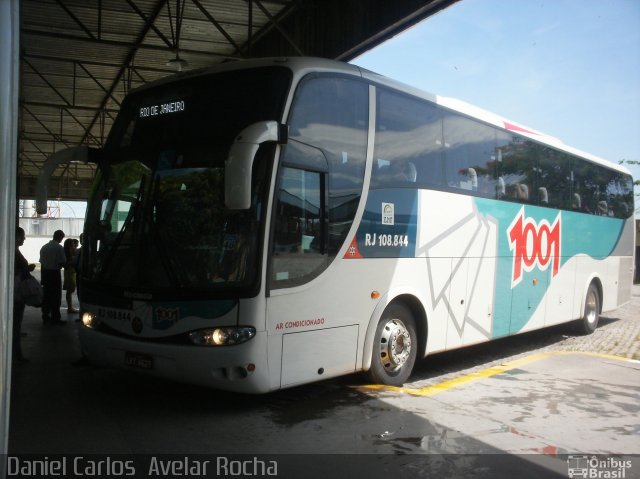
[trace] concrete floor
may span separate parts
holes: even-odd
[[[534,344],[551,330],[501,341],[500,348],[471,348],[424,360],[404,389],[368,387],[361,376],[351,376],[261,396],[248,396],[209,390],[108,369],[72,365],[79,357],[76,316],[69,316],[66,326],[43,326],[37,309],[27,308],[24,326],[23,348],[30,363],[13,365],[9,454],[67,455],[113,454],[246,455],[275,455],[282,464],[278,477],[358,477],[366,471],[369,477],[426,477],[427,472],[449,477],[567,477],[567,456],[574,455],[626,456],[634,461],[623,477],[640,477],[640,434],[640,364],[637,360],[578,352],[541,352]],[[442,379],[427,371],[440,363],[451,365]],[[487,351],[506,348],[513,357],[484,357]],[[475,355],[479,360],[467,366],[466,359]]]

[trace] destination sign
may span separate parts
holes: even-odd
[[[151,117],[180,112],[185,110],[185,101],[181,100],[182,101],[176,101],[141,107],[139,113],[139,117],[142,118]]]

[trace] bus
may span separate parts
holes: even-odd
[[[80,277],[81,351],[91,362],[225,390],[258,394],[365,370],[376,384],[401,385],[406,382],[416,361],[428,355],[574,320],[585,334],[595,331],[601,312],[622,306],[631,296],[634,237],[632,177],[625,168],[571,148],[554,138],[453,99],[428,94],[349,64],[315,58],[279,58],[231,62],[147,84],[127,96],[102,150],[76,149],[65,156],[99,164],[87,208]]]

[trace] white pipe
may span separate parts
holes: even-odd
[[[62,164],[74,162],[87,162],[89,149],[85,144],[80,146],[72,147],[61,150],[53,154],[47,158],[37,179],[36,192],[36,210],[39,215],[43,215],[47,213],[48,190],[48,186],[51,176],[57,167]]]

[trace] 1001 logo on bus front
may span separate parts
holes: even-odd
[[[510,249],[513,251],[512,288],[519,284],[523,277],[523,272],[529,272],[537,268],[543,272],[552,264],[552,277],[556,276],[559,270],[561,258],[561,216],[559,212],[552,224],[544,219],[537,223],[533,218],[524,216],[524,207],[522,207],[507,231]]]

